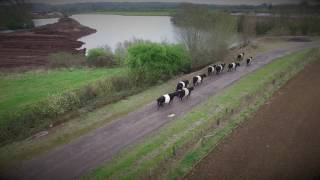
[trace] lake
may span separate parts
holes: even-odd
[[[93,14],[78,14],[70,17],[76,20],[83,25],[96,29],[97,31],[96,33],[80,38],[79,40],[85,43],[83,47],[90,49],[98,47],[102,47],[106,45],[110,46],[113,51],[119,42],[123,42],[126,40],[131,40],[135,38],[153,41],[154,42],[160,42],[165,41],[171,43],[177,42],[175,35],[175,27],[171,22],[169,16],[127,16],[115,15]],[[58,19],[55,18],[51,19],[38,19],[34,20],[35,26],[41,26],[43,25],[57,22]]]

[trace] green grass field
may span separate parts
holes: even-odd
[[[60,70],[54,70],[34,72],[18,73],[3,75],[0,76],[0,120],[2,115],[10,111],[21,108],[23,106],[37,102],[45,98],[55,94],[79,88],[97,80],[110,76],[117,75],[122,73],[126,70],[122,68],[104,69],[105,68],[96,69],[88,69],[76,69],[70,70],[66,69]]]

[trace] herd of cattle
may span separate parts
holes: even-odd
[[[192,78],[193,87],[188,87],[189,83],[189,80],[183,80],[179,82],[178,83],[176,87],[176,91],[171,93],[165,94],[158,98],[157,101],[158,108],[163,106],[165,104],[170,104],[174,98],[174,97],[178,97],[181,101],[184,97],[189,97],[194,89],[194,87],[202,83],[203,79],[208,76],[210,76],[214,74],[219,74],[225,70],[226,63],[222,63],[217,65],[212,65],[207,68],[208,74],[207,76],[205,73],[195,76]],[[237,67],[239,67],[244,58],[244,53],[240,53],[237,57],[237,61],[232,63],[228,64],[227,70],[228,72],[232,71],[236,71]],[[252,63],[253,59],[253,57],[249,57],[246,61],[246,65],[248,66]]]

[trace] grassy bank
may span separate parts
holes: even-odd
[[[124,69],[117,68],[111,69],[89,69],[85,68],[83,69],[76,69],[70,70],[66,69],[60,70],[53,70],[36,72],[18,73],[4,75],[0,75],[0,121],[2,115],[14,109],[18,109],[23,106],[37,102],[43,99],[55,94],[80,88],[90,83],[105,77],[109,77],[123,73]]]
[[[319,57],[319,52],[315,50],[308,50],[286,56],[275,61],[261,69],[245,77],[235,84],[223,91],[211,97],[205,102],[195,108],[184,116],[164,126],[147,139],[126,150],[116,157],[110,162],[93,171],[84,178],[91,179],[110,179],[114,178],[121,179],[137,179],[163,176],[169,179],[174,179],[183,176],[197,162],[215,147],[218,141],[231,132],[236,126],[253,112],[271,96],[273,92],[277,89],[295,74],[302,69],[304,64],[314,60],[316,55]],[[220,125],[217,125],[218,120]]]
[[[116,81],[126,79],[119,76],[128,70],[121,68],[115,68],[113,69],[90,69],[56,70],[10,74],[3,74],[0,78],[1,93],[0,98],[1,103],[0,118],[0,144],[5,144],[14,140],[25,138],[60,121],[57,117],[86,105],[90,101],[95,98],[100,96],[108,98],[111,103],[115,95],[122,96],[114,92],[119,86],[123,87],[126,82],[115,83]]]

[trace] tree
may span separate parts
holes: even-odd
[[[31,5],[28,1],[24,0],[2,0],[4,1],[0,1],[0,19],[1,19],[0,23],[0,27],[4,28],[5,29],[11,29],[28,28],[33,27],[33,24],[31,14]]]
[[[256,35],[256,17],[253,13],[252,15],[248,14],[250,15],[242,15],[239,19],[239,25],[237,26],[241,27],[240,30],[241,28],[240,32],[242,37],[243,42],[248,43],[250,42],[250,39],[254,38]]]
[[[177,13],[173,16],[172,20],[178,27],[176,31],[179,40],[186,48],[190,53],[192,57],[192,68],[197,69],[201,68],[211,63],[222,60],[225,56],[233,38],[235,38],[236,32],[236,18],[227,13],[223,12],[213,12],[209,10],[208,6],[204,5],[184,4],[177,10]]]

